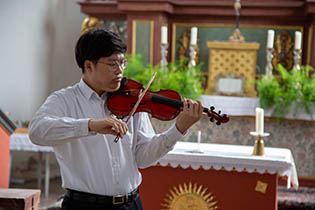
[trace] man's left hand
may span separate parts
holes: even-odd
[[[203,107],[200,100],[194,101],[190,99],[184,99],[183,104],[184,106],[182,111],[178,116],[176,120],[176,128],[182,133],[186,132],[191,126],[201,119],[203,111]]]

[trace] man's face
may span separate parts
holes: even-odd
[[[124,54],[120,53],[121,52],[117,52],[108,57],[101,57],[96,64],[90,62],[90,69],[85,68],[87,69],[86,70],[84,74],[84,79],[92,89],[93,89],[100,95],[104,92],[113,92],[119,89],[123,74],[123,67],[119,64],[122,64],[124,60]]]

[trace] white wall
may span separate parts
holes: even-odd
[[[76,82],[80,79],[81,73],[75,62],[74,51],[75,44],[80,34],[81,23],[86,16],[80,12],[80,7],[76,0],[0,0],[0,108],[4,111],[11,113],[11,119],[20,120],[29,120],[50,93],[53,91],[72,84]]]

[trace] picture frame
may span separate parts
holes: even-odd
[[[215,94],[219,95],[234,96],[244,96],[244,88],[245,78],[244,76],[240,76],[238,77],[233,74],[229,73],[230,74],[222,75],[217,75],[216,79],[215,90]]]

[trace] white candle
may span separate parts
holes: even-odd
[[[274,34],[275,34],[274,30],[268,30],[267,43],[267,48],[269,49],[273,48],[274,42]]]
[[[198,136],[197,140],[198,144],[200,144],[201,138],[201,131],[198,131]]]
[[[295,44],[294,49],[299,50],[301,49],[301,32],[297,31],[295,33]]]
[[[167,26],[162,26],[161,29],[161,44],[167,44],[167,36],[168,38],[167,31]]]
[[[197,149],[200,153],[201,151],[200,145],[201,137],[201,131],[198,131],[197,144]]]
[[[191,35],[190,44],[192,45],[196,45],[197,41],[197,27],[192,27],[191,30]]]
[[[261,108],[256,108],[256,132],[259,134],[263,134],[264,132],[264,110]]]

